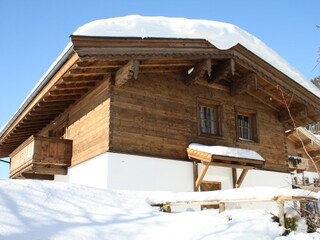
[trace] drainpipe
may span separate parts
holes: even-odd
[[[10,164],[10,161],[5,161],[7,160],[0,159],[0,162],[4,162],[5,163]]]

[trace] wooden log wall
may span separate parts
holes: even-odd
[[[63,125],[63,122],[66,122],[66,132],[64,138],[73,140],[72,157],[72,165],[75,165],[87,160],[104,152],[108,151],[109,145],[109,127],[110,93],[110,81],[106,80],[93,90],[93,91],[86,95],[77,103],[73,105],[62,114],[52,123],[42,130],[41,135],[47,136],[54,127],[58,125]]]
[[[110,128],[110,151],[185,160],[187,159],[186,150],[189,143],[195,142],[210,145],[236,146],[254,150],[261,154],[267,161],[264,168],[272,170],[287,171],[287,156],[284,131],[275,111],[246,94],[231,96],[230,92],[199,85],[184,85],[184,76],[177,73],[140,73],[138,79],[129,81],[120,87],[114,86],[112,90]],[[197,102],[198,98],[221,103],[223,108],[222,125],[223,137],[203,136],[198,134],[197,115]],[[235,111],[236,107],[251,109],[257,112],[258,143],[239,141],[236,138]]]

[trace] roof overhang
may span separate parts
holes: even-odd
[[[200,161],[205,164],[207,164],[211,166],[216,166],[233,168],[248,169],[259,169],[263,167],[266,161],[262,160],[254,159],[242,157],[233,157],[226,155],[215,154],[201,151],[189,148],[187,148],[187,152],[189,159]]]
[[[132,78],[137,78],[138,74],[161,73],[179,73],[188,85],[200,84],[209,88],[222,90],[232,95],[243,94],[248,94],[272,108],[287,129],[293,128],[284,102],[290,100],[291,113],[295,117],[296,123],[301,126],[320,120],[320,99],[299,85],[239,44],[227,50],[219,50],[205,39],[175,39],[157,38],[99,37],[71,36],[72,43],[70,47],[45,75],[17,112],[3,128],[0,134],[0,157],[6,157],[25,140],[32,135],[36,134],[48,124],[102,81],[109,79],[117,88]],[[187,73],[193,68],[192,74]]]

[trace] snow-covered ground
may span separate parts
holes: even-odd
[[[263,239],[267,240],[272,239],[282,240],[293,239],[320,239],[320,233],[305,234],[296,232],[286,237],[279,237],[284,230],[271,220],[271,215],[262,209],[240,210],[234,210],[226,211],[220,214],[216,210],[196,211],[189,211],[177,213],[163,213],[151,207],[148,202],[159,197],[178,196],[183,199],[183,194],[177,195],[173,193],[149,192],[141,192],[106,190],[55,182],[28,180],[0,180],[0,239],[10,240],[15,239],[28,239],[33,240],[42,239],[100,239],[181,239]],[[194,197],[192,193],[187,194],[189,199]],[[224,191],[220,191],[219,196],[224,197]],[[202,194],[202,199],[209,195]],[[237,199],[237,191],[233,197]],[[242,194],[247,190],[241,190]],[[227,195],[233,194],[227,191]]]

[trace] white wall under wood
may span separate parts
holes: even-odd
[[[191,162],[173,160],[149,157],[108,152],[75,166],[68,168],[68,176],[55,176],[55,180],[60,181],[74,183],[94,187],[114,189],[139,190],[152,190],[175,191],[193,191],[193,166]]]
[[[68,176],[63,176],[55,175],[55,180],[58,181],[66,182],[83,185],[92,187],[103,188],[107,188],[108,160],[108,154],[102,154],[89,160],[72,167],[68,167]]]
[[[249,170],[241,186],[242,187],[266,186],[271,187],[276,187],[290,189],[292,188],[292,184],[291,175],[290,173],[285,173],[268,171],[258,170]],[[237,171],[238,177],[239,177],[241,173],[241,169]]]
[[[291,174],[287,173],[274,172],[270,171],[256,170],[249,170],[244,179],[242,183],[241,187],[267,186],[269,187],[292,188],[291,183]],[[223,190],[233,188],[233,184],[232,169],[230,168],[224,167],[210,166],[204,178],[205,181],[214,181],[221,182],[221,189]],[[237,176],[239,179],[242,169],[237,169]],[[199,164],[198,170],[200,174],[202,168],[202,164]]]
[[[55,176],[55,180],[79,184],[93,187],[114,189],[162,191],[193,191],[193,163],[190,161],[182,161],[117,153],[107,152],[80,164],[69,168],[67,176]],[[291,188],[291,178],[290,174],[256,170],[250,170],[243,182],[241,187],[263,186]],[[221,167],[209,167],[204,180],[221,182],[222,189],[229,189],[233,187],[232,178],[232,172],[231,168]],[[202,166],[199,163],[199,174]],[[240,169],[237,174],[240,176]]]
[[[109,153],[109,160],[108,187],[118,189],[141,190],[154,190],[177,191],[193,191],[193,171],[191,162],[180,161],[149,157],[114,153]]]

